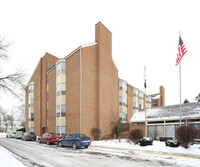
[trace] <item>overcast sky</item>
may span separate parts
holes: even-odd
[[[71,1],[65,0],[28,0],[5,0],[0,2],[0,38],[4,37],[8,41],[12,43],[12,47],[8,48],[12,57],[5,67],[5,62],[1,62],[1,66],[5,71],[9,72],[19,67],[26,69],[28,74],[27,83],[30,78],[40,58],[47,52],[62,59],[80,45],[90,43],[95,41],[95,24],[101,21],[112,33],[112,56],[118,68],[119,78],[123,79],[133,86],[144,91],[143,77],[144,69],[144,65],[146,65],[147,87],[147,94],[159,93],[159,85],[165,86],[165,98],[166,105],[170,105],[179,104],[179,67],[175,66],[178,48],[178,43],[179,31],[188,51],[182,59],[182,103],[186,98],[193,103],[195,98],[200,91],[200,78],[199,74],[200,54],[200,9],[200,2],[192,0],[150,0],[101,0],[97,1],[93,0],[75,0]],[[1,105],[6,104],[1,96]],[[6,101],[10,100],[11,104],[10,96]]]

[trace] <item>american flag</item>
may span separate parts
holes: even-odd
[[[184,55],[187,51],[184,43],[183,42],[183,41],[179,35],[179,43],[177,57],[176,61],[176,65],[178,65]]]

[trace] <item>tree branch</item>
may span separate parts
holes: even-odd
[[[4,39],[0,39],[0,59],[8,59],[9,55],[8,57],[8,53],[7,49],[10,45],[10,43],[6,43]]]
[[[6,93],[10,92],[8,93],[10,93],[21,100],[21,98],[19,94],[19,90],[25,90],[25,83],[24,85],[25,80],[26,79],[24,79],[26,75],[23,70],[19,69],[16,73],[7,75],[8,76],[0,77],[0,89],[4,89],[2,90]]]

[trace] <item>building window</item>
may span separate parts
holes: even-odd
[[[151,103],[151,98],[150,97],[146,97],[146,103]]]
[[[56,75],[65,74],[66,72],[66,65],[65,61],[61,61],[57,64],[56,69]]]
[[[128,107],[127,106],[127,99],[125,97],[121,97],[120,95],[119,100],[119,105],[124,106]]]
[[[143,93],[141,92],[139,92],[139,99],[143,99]]]
[[[122,112],[119,112],[119,120],[122,121]]]
[[[133,109],[138,109],[138,103],[137,102],[133,102]]]
[[[157,100],[153,100],[153,106],[158,106],[158,100],[156,99]]]
[[[29,132],[34,132],[34,127],[29,127]]]
[[[60,105],[56,105],[56,117],[60,117],[60,113],[61,115],[61,117],[65,117],[66,115],[66,105],[64,104]]]
[[[56,105],[56,117],[60,117],[60,105]]]
[[[66,106],[67,105],[63,104],[61,106],[61,116],[64,117],[66,116]]]
[[[59,62],[56,67],[56,75],[60,75],[61,73],[61,63]]]
[[[57,135],[60,135],[60,126],[57,126],[56,129]]]
[[[60,126],[62,127],[58,126],[57,125],[56,130],[57,135],[60,135],[60,129],[61,131],[61,135],[64,135],[66,132],[66,127],[64,126]]]
[[[29,121],[34,121],[34,113],[29,113]]]
[[[138,90],[137,89],[133,89],[133,95],[134,97],[138,97]]]
[[[34,121],[34,113],[31,113],[31,121]]]
[[[63,62],[62,60],[61,65],[61,73],[64,74],[66,73],[66,65],[65,61]]]
[[[30,84],[32,85],[29,85],[29,93],[34,93],[34,84]]]
[[[122,90],[126,91],[127,94],[127,86],[126,82],[120,80],[119,83],[119,89]]]
[[[33,98],[29,98],[29,107],[34,107],[34,99]]]
[[[123,121],[127,121],[127,114],[125,113],[123,113],[123,119],[122,117]]]
[[[123,122],[127,121],[127,114],[124,112],[119,112],[119,120],[121,121],[125,121]]]
[[[56,96],[65,95],[66,95],[66,84],[64,83],[60,83],[62,84],[57,84],[56,87]]]

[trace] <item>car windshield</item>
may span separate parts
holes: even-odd
[[[58,135],[54,133],[50,133],[49,136],[56,136]]]
[[[86,135],[82,134],[76,134],[79,138],[83,138],[88,137]]]

